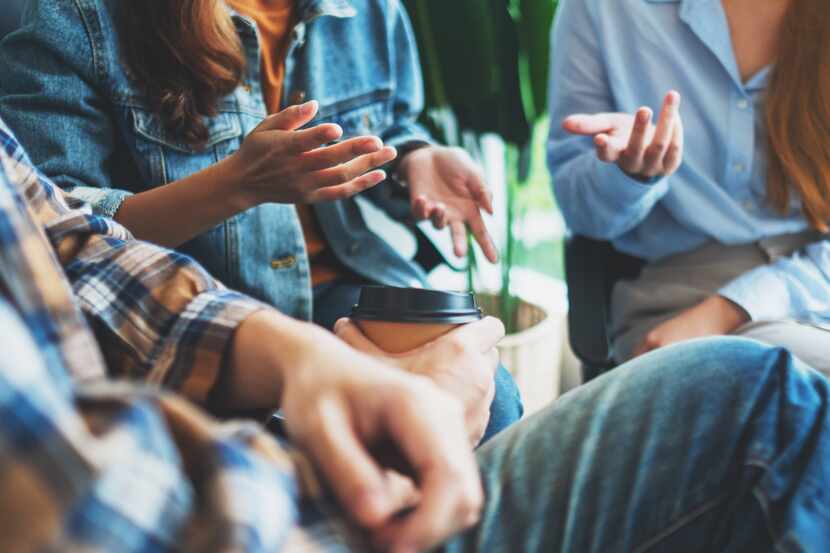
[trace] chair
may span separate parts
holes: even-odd
[[[19,26],[24,0],[3,0],[3,8],[0,12],[0,41],[8,34]]]
[[[572,236],[565,243],[565,261],[566,279],[568,283],[570,340],[573,351],[583,364],[583,377],[586,382],[615,367],[608,329],[610,318],[610,303],[613,287],[619,280],[637,278],[644,264],[643,260],[618,252],[610,243],[595,240],[582,236]]]

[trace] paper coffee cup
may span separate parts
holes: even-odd
[[[473,294],[422,289],[371,286],[362,288],[358,305],[354,307],[351,317],[370,340],[385,352],[396,354],[411,351],[441,336],[462,325],[482,319],[482,313]]]

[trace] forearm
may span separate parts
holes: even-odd
[[[152,242],[166,247],[175,248],[239,213],[256,205],[252,199],[241,192],[235,181],[237,174],[231,157],[187,178],[126,198],[114,218],[131,231],[138,239]]]
[[[239,326],[233,342],[225,389],[221,391],[222,396],[219,400],[223,408],[236,409],[275,409],[281,407],[285,377],[291,372],[300,372],[309,365],[308,361],[315,350],[323,347],[325,342],[336,339],[318,327],[293,319],[274,310],[264,310],[252,315]]]

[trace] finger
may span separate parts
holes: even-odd
[[[342,185],[331,186],[316,190],[306,196],[305,202],[311,204],[334,201],[349,198],[357,195],[383,182],[387,179],[386,171],[378,170],[370,172]]]
[[[615,123],[610,113],[601,113],[592,115],[586,114],[577,114],[567,117],[563,122],[562,126],[564,130],[572,134],[590,136],[598,134],[611,132],[614,128]]]
[[[288,135],[289,139],[286,149],[287,153],[294,155],[299,155],[316,149],[324,145],[339,139],[344,132],[340,126],[333,124],[325,124],[307,129],[292,132]]]
[[[315,422],[309,426],[313,431],[313,435],[304,443],[322,471],[335,494],[350,516],[361,526],[367,528],[376,528],[386,523],[396,512],[396,506],[386,485],[387,481],[382,470],[374,461],[356,436],[346,409],[339,405],[336,400],[321,402],[313,415]]]
[[[378,152],[384,147],[383,143],[378,137],[360,137],[347,140],[334,145],[320,148],[303,154],[302,163],[302,169],[307,172],[317,171],[347,163],[361,156]]]
[[[281,130],[282,131],[293,131],[298,129],[310,122],[315,117],[319,110],[319,106],[317,102],[312,100],[303,104],[292,106],[268,117],[256,128],[256,130],[269,131]]]
[[[664,160],[664,174],[670,175],[677,171],[680,167],[682,163],[684,148],[684,129],[682,120],[678,114],[671,143]]]
[[[476,211],[474,216],[468,222],[471,231],[478,244],[480,245],[485,256],[491,263],[497,263],[499,259],[499,252],[480,214]]]
[[[427,197],[419,194],[412,202],[412,212],[415,219],[421,221],[429,218],[431,210],[431,204]]]
[[[465,344],[476,351],[483,353],[491,352],[505,336],[505,328],[503,323],[498,319],[494,317],[487,317],[481,320],[471,323],[458,328],[438,339],[438,341],[448,339],[458,340]]]
[[[623,169],[629,172],[634,173],[639,172],[646,149],[647,136],[653,115],[652,111],[648,108],[644,107],[637,111],[628,144],[620,156],[620,163]]]
[[[467,187],[471,196],[478,206],[486,211],[488,214],[493,215],[494,211],[492,200],[492,193],[487,186],[482,176],[478,173],[474,173],[468,180]]]
[[[304,185],[306,189],[317,189],[344,184],[353,180],[373,169],[384,165],[395,158],[397,154],[395,149],[390,147],[385,147],[381,150],[373,154],[364,155],[350,162],[334,167],[318,171],[311,174],[309,179]]]
[[[359,351],[375,356],[385,356],[386,354],[365,336],[365,335],[355,322],[347,318],[341,318],[335,324],[334,331],[335,335],[346,343]]]
[[[595,137],[594,141],[598,159],[607,163],[616,163],[618,160],[622,150],[613,146],[610,136],[606,134],[600,134]]]
[[[413,405],[410,400],[395,406],[398,416],[391,417],[389,430],[396,439],[417,474],[417,480],[420,484],[421,500],[415,510],[410,514],[385,526],[377,536],[382,546],[390,546],[397,551],[418,551],[427,550],[458,531],[471,525],[478,519],[483,499],[479,474],[468,443],[463,414],[460,408],[449,416],[426,406],[427,414],[423,413],[424,405]]]
[[[450,224],[450,229],[453,245],[455,255],[460,258],[466,257],[468,251],[467,230],[466,225],[462,222],[454,222]]]
[[[434,227],[439,230],[443,230],[448,224],[447,217],[447,208],[445,204],[441,203],[437,203],[434,210],[431,212],[430,218]]]
[[[651,143],[646,150],[643,160],[643,174],[650,177],[660,174],[662,170],[664,158],[670,145],[677,117],[680,101],[680,97],[677,92],[673,91],[666,96],[654,136]]]

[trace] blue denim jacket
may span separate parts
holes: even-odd
[[[244,137],[266,116],[259,64],[259,45],[255,24],[243,16],[232,14],[248,60],[244,83],[221,103],[218,115],[210,120],[207,149],[195,149],[169,135],[129,77],[121,57],[116,23],[121,0],[31,0],[23,14],[21,27],[0,42],[0,112],[42,170],[70,193],[91,203],[98,213],[112,217],[126,197],[188,176],[210,166],[239,148]],[[346,137],[373,133],[395,147],[431,139],[415,122],[423,106],[422,81],[416,45],[407,15],[398,0],[297,0],[298,25],[293,29],[286,65],[284,105],[315,98],[322,106],[316,122],[335,122],[342,126]],[[309,320],[312,300],[309,263],[301,227],[293,205],[266,204],[236,216],[179,248],[197,259],[225,284],[273,304],[286,314]],[[337,259],[366,279],[389,285],[408,286],[424,283],[424,273],[368,228],[355,199],[315,205],[321,227]],[[409,216],[408,204],[391,180],[364,194],[399,221]]]

